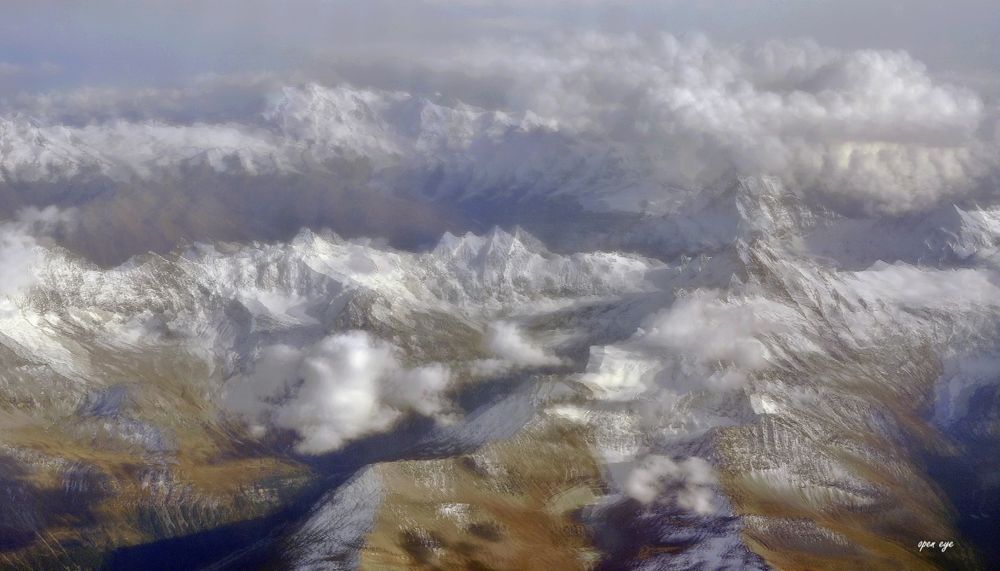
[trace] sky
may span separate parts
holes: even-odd
[[[84,85],[150,85],[175,82],[203,73],[229,74],[297,69],[328,72],[339,65],[380,58],[399,61],[415,55],[445,55],[468,44],[490,39],[550,35],[558,31],[598,31],[607,33],[674,34],[705,33],[717,41],[739,42],[808,37],[830,47],[900,49],[931,66],[932,71],[970,82],[994,83],[1000,57],[1000,4],[987,0],[959,0],[944,3],[927,0],[743,0],[737,3],[711,0],[612,0],[608,1],[524,0],[293,0],[285,3],[266,0],[109,0],[87,3],[68,0],[8,0],[0,26],[0,85],[3,93]]]

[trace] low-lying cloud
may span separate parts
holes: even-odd
[[[676,461],[669,457],[660,455],[651,455],[644,458],[630,473],[625,483],[625,494],[643,504],[650,504],[657,501],[670,503],[683,510],[700,515],[708,515],[714,513],[717,508],[715,504],[713,487],[716,482],[714,471],[708,462],[698,457],[690,457],[680,461]]]
[[[319,454],[335,450],[349,441],[374,432],[387,430],[404,415],[410,413],[432,416],[443,412],[447,406],[443,393],[449,386],[450,372],[445,365],[431,364],[414,368],[404,366],[395,347],[362,331],[352,331],[329,336],[303,349],[280,344],[262,348],[251,373],[229,380],[223,399],[227,409],[247,421],[254,433],[261,437],[273,428],[293,430],[300,438],[296,450],[305,454]]]
[[[492,325],[488,340],[489,349],[498,357],[516,366],[530,366],[537,367],[558,365],[562,361],[556,356],[551,354],[543,347],[526,337],[516,324],[508,322],[497,322]]]
[[[29,208],[19,211],[13,220],[0,223],[0,299],[22,293],[32,285],[37,278],[35,265],[40,261],[41,241],[47,241],[49,235],[72,224],[75,218],[73,211],[63,211],[51,206],[44,209]]]
[[[642,339],[642,343],[672,356],[679,370],[693,377],[701,378],[711,385],[723,388],[741,385],[746,379],[747,374],[768,365],[769,350],[764,339],[772,334],[789,331],[799,316],[793,310],[770,300],[757,297],[726,299],[718,292],[700,290],[678,300],[668,309],[655,316]]]

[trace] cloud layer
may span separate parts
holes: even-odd
[[[638,146],[655,161],[657,173],[668,181],[687,186],[708,186],[734,174],[768,174],[780,176],[791,186],[821,191],[835,198],[874,211],[902,212],[970,192],[996,168],[996,134],[991,132],[983,102],[974,92],[934,81],[923,65],[903,52],[869,50],[837,51],[807,41],[787,42],[773,41],[758,45],[720,45],[703,38],[683,40],[668,36],[650,40],[584,34],[553,42],[490,46],[458,56],[460,67],[483,77],[504,75],[511,87],[505,93],[510,104],[558,121],[561,126],[602,135],[629,146]]]
[[[253,75],[205,77],[178,88],[88,88],[13,98],[0,120],[0,204],[8,216],[21,206],[94,206],[94,213],[118,211],[114,219],[80,219],[92,235],[123,218],[154,227],[148,233],[167,245],[182,238],[280,238],[301,226],[327,225],[353,232],[420,235],[425,243],[446,229],[465,229],[487,214],[476,203],[561,200],[596,210],[674,213],[732,184],[738,176],[772,175],[809,201],[847,214],[898,215],[963,200],[995,201],[999,155],[997,110],[972,91],[935,80],[922,63],[899,51],[831,49],[808,41],[774,41],[757,44],[722,44],[700,37],[604,35],[589,33],[542,40],[485,41],[447,55],[408,57],[403,68],[422,71],[420,83],[374,63],[370,73],[398,89],[390,90],[311,82],[284,84],[295,76]],[[197,212],[213,212],[215,236],[192,214],[170,205],[200,203]],[[421,216],[398,217],[397,210],[421,210]],[[347,214],[363,211],[370,220]]]

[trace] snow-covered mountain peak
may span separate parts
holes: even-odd
[[[986,209],[964,210],[955,206],[959,219],[958,231],[952,234],[952,239],[949,244],[956,255],[963,260],[974,256],[986,258],[995,254],[997,246],[1000,242],[1000,210],[994,209]]]
[[[265,120],[275,126],[286,137],[309,146],[314,153],[331,153],[339,151],[383,161],[393,158],[408,160],[448,160],[448,154],[466,152],[477,140],[501,137],[506,130],[521,125],[537,125],[538,121],[526,119],[519,122],[503,112],[482,110],[458,101],[445,105],[417,95],[340,86],[328,88],[313,83],[302,87],[284,87],[264,114]]]
[[[743,239],[759,238],[772,239],[793,238],[801,235],[815,223],[815,217],[812,211],[803,203],[803,199],[796,193],[790,190],[776,177],[759,176],[761,177],[739,177],[734,190],[735,205],[739,216],[737,230]]]
[[[405,99],[405,95],[355,89],[345,86],[325,88],[316,84],[310,84],[303,87],[284,87],[264,114],[264,119],[275,125],[283,134],[306,144],[345,150],[363,156],[373,155],[378,157],[398,154],[401,150],[392,127],[384,118],[387,109]]]

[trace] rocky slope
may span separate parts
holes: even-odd
[[[976,567],[978,554],[968,542],[944,554],[922,554],[912,547],[923,539],[959,537],[970,526],[955,520],[947,485],[927,460],[969,453],[962,447],[991,437],[996,411],[980,397],[996,385],[991,370],[999,313],[995,211],[945,209],[914,224],[889,225],[878,244],[842,240],[864,223],[816,207],[772,178],[746,179],[676,213],[603,229],[605,244],[622,245],[642,234],[660,258],[609,252],[554,253],[524,230],[442,236],[435,247],[417,252],[305,230],[288,242],[194,245],[104,269],[27,234],[4,245],[10,259],[31,258],[30,280],[5,293],[0,310],[0,385],[3,389],[0,477],[6,505],[0,524],[3,563],[12,567],[156,567],[168,561],[188,567],[393,568],[447,566],[674,569]],[[973,462],[968,468],[988,494],[987,466]]]

